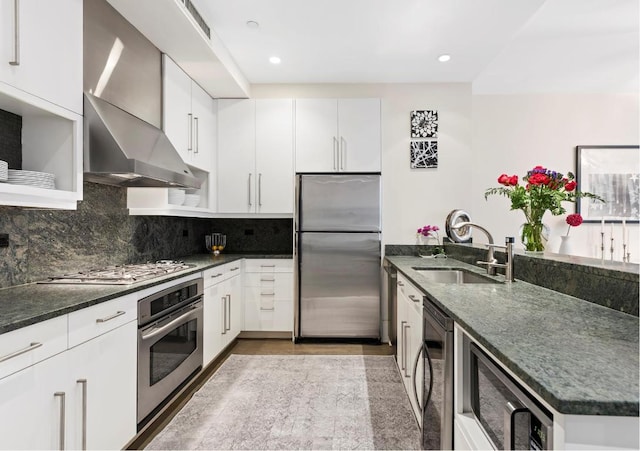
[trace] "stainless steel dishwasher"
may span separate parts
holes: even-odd
[[[422,347],[415,359],[413,368],[414,380],[419,358],[423,358],[424,383],[422,387],[413,387],[417,390],[422,388],[424,404],[419,408],[422,412],[422,448],[426,450],[453,449],[453,320],[435,305],[433,301],[426,294],[423,298],[423,340]],[[413,394],[418,399],[417,392]]]

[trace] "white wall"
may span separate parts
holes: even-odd
[[[575,172],[575,147],[579,145],[639,145],[639,99],[637,93],[628,95],[594,94],[496,95],[473,95],[473,128],[472,189],[466,207],[475,222],[487,226],[498,243],[505,236],[517,236],[519,226],[525,221],[521,211],[510,211],[510,200],[504,197],[492,196],[485,202],[483,194],[486,188],[498,186],[496,179],[501,173],[516,174],[520,177],[537,164],[565,173],[569,171]],[[584,224],[571,230],[577,255],[600,258],[600,224]],[[560,235],[566,234],[565,215],[554,216],[547,212],[543,221],[553,229],[548,249],[555,253],[560,246]],[[640,261],[640,252],[638,224],[630,225],[631,259],[635,262]],[[616,259],[621,260],[621,226],[617,225],[614,231],[618,253]],[[568,213],[574,212],[572,204],[566,203]],[[473,241],[484,241],[484,237],[478,236]],[[609,238],[608,226],[605,237]]]
[[[444,228],[444,220],[450,211],[468,203],[471,189],[471,85],[464,83],[432,84],[353,84],[291,85],[252,85],[252,98],[378,97],[382,99],[383,205],[383,243],[415,244],[417,228],[429,224]],[[410,169],[410,111],[418,109],[435,109],[439,111],[439,135],[438,139],[439,159],[437,169]]]

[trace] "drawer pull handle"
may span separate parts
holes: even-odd
[[[273,282],[275,281],[275,278],[273,277],[269,277],[271,278],[261,278],[260,281],[264,281]]]
[[[221,274],[223,273],[219,273],[217,274],[209,276],[212,278],[216,278],[223,275]]]
[[[418,303],[416,302],[420,302],[420,300],[415,297],[417,296],[411,295],[408,296],[410,300],[413,300],[411,301]]]
[[[405,286],[404,285],[404,283],[400,281],[397,281],[397,285],[401,287]]]
[[[261,295],[264,296],[275,296],[275,292],[261,292]]]
[[[104,318],[100,318],[96,319],[96,323],[104,323],[123,315],[127,314],[126,313],[125,311],[117,311],[116,313],[110,316]]]
[[[0,362],[4,362],[5,361],[23,354],[33,350],[42,346],[42,343],[38,342],[32,342],[29,346],[23,349],[19,350],[7,355],[0,357]]]
[[[261,306],[260,310],[263,311],[275,311],[275,310],[274,306],[273,308],[262,308]]]
[[[274,264],[270,264],[272,265],[260,265],[261,268],[274,268],[277,266]]]
[[[233,267],[235,268],[231,268],[230,271],[235,271],[239,269],[239,267]]]
[[[65,406],[66,392],[55,392],[53,396],[60,399],[60,404],[59,435],[59,449],[64,451],[65,447],[65,424],[66,404]]]
[[[76,382],[82,386],[82,435],[81,442],[82,440],[81,449],[83,450],[87,450],[87,444],[86,446],[87,440],[87,379],[78,379]]]

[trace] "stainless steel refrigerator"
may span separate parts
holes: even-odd
[[[381,187],[379,174],[302,174],[297,176],[296,252],[297,266],[297,293],[296,338],[357,338],[380,339],[381,246],[380,242],[381,220]]]

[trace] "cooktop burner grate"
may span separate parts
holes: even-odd
[[[52,277],[38,283],[63,284],[101,284],[124,285],[132,284],[192,268],[193,266],[180,261],[168,260],[161,260],[154,263],[119,265],[106,266],[106,267],[57,276]]]

